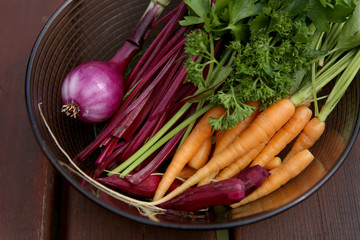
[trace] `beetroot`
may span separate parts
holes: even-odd
[[[263,168],[259,165],[255,165],[255,166],[250,167],[243,170],[233,177],[242,180],[245,184],[245,195],[247,196],[260,186],[261,186],[263,182],[270,174],[270,172]]]
[[[166,209],[178,210],[185,211],[196,211],[207,207],[219,205],[229,205],[237,202],[241,200],[245,197],[245,184],[242,180],[238,179],[229,179],[216,182],[201,186],[188,189],[183,193],[168,201],[159,205],[159,207]]]
[[[124,178],[120,178],[118,174],[115,174],[108,177],[100,178],[96,179],[100,182],[106,185],[111,186],[131,195],[141,197],[152,197],[154,194],[159,183],[161,179],[161,176],[157,175],[150,175],[137,185],[131,183],[127,180]]]
[[[181,194],[170,200],[159,205],[160,208],[183,211],[195,211],[209,207],[219,205],[229,205],[238,202],[247,196],[262,184],[263,182],[270,174],[267,170],[258,165],[250,167],[237,174],[234,178],[220,181],[201,186],[188,189]]]

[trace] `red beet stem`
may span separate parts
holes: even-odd
[[[164,27],[157,37],[155,39],[134,68],[127,79],[125,79],[125,89],[129,89],[133,87],[140,79],[146,69],[151,68],[157,60],[163,57],[163,55],[158,55],[161,49],[163,49],[165,45],[169,45],[169,40],[172,36],[178,26],[178,22],[183,16],[185,12],[186,8],[186,4],[182,1],[179,5],[176,13]]]
[[[178,10],[179,8],[179,6],[178,6],[166,14],[161,18],[155,22],[152,26],[152,28],[155,28],[162,24],[169,19],[174,17],[174,16]]]
[[[119,51],[117,52],[109,62],[114,63],[118,68],[120,73],[123,75],[124,72],[133,56],[140,50],[142,46],[144,41],[148,35],[148,32],[158,17],[162,12],[165,7],[155,2],[151,1],[149,6],[143,16],[138,23],[131,35],[126,41]]]
[[[104,160],[105,159],[110,155],[115,148],[117,144],[118,140],[119,139],[114,137],[110,140],[110,144],[108,144],[104,150],[99,156],[95,162],[95,165],[100,165]]]
[[[156,91],[156,87],[164,80],[164,78],[172,68],[174,63],[178,58],[180,53],[179,49],[178,52],[172,55],[171,57],[163,67],[158,75],[154,78],[150,84],[138,97],[133,103],[141,101],[142,97],[144,96],[144,97],[149,95],[154,91]],[[112,133],[114,136],[121,137],[118,133],[118,129],[123,127],[120,124]]]
[[[182,137],[185,131],[185,128],[179,132],[167,142],[157,155],[144,167],[136,173],[131,175],[129,177],[125,177],[132,183],[136,185],[140,183],[148,176],[156,170],[161,164],[173,151]]]
[[[184,128],[171,138],[169,140],[154,158],[150,161],[136,173],[131,176],[128,177],[128,180],[133,183],[136,184],[140,183],[145,178],[152,173],[156,171],[156,170],[164,161],[175,149],[175,148],[179,142],[186,130],[186,128]],[[195,104],[189,110],[185,117],[186,118],[190,116],[195,112],[196,108]],[[178,120],[181,121],[181,119]]]

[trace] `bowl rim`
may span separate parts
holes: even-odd
[[[55,11],[46,23],[39,34],[33,46],[27,65],[25,80],[25,86],[26,106],[28,115],[32,129],[38,143],[48,159],[57,171],[78,191],[86,197],[106,209],[116,214],[139,223],[146,224],[151,226],[184,230],[210,230],[231,228],[238,227],[264,220],[291,208],[300,203],[314,193],[330,179],[332,175],[336,172],[347,157],[354,144],[360,129],[360,112],[359,110],[353,134],[349,141],[349,143],[345,149],[339,160],[326,175],[323,176],[322,179],[309,190],[291,202],[283,206],[271,211],[257,214],[252,217],[246,217],[241,220],[234,220],[224,223],[185,224],[166,222],[156,222],[144,217],[136,216],[130,213],[125,212],[117,208],[102,201],[98,198],[88,192],[69,176],[60,165],[51,151],[47,147],[41,136],[38,125],[37,125],[34,112],[31,103],[30,82],[33,63],[39,46],[45,34],[51,25],[61,12],[73,2],[72,0],[67,0]]]

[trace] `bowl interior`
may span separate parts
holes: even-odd
[[[32,52],[28,67],[26,79],[26,100],[31,123],[38,141],[50,161],[63,176],[77,189],[89,198],[108,209],[128,218],[144,223],[159,226],[188,229],[207,229],[231,227],[242,225],[260,220],[278,213],[296,204],[318,189],[335,171],[343,161],[351,147],[359,129],[360,84],[358,79],[354,81],[346,94],[333,112],[328,118],[325,133],[311,150],[316,158],[310,166],[301,174],[283,187],[266,197],[236,209],[218,207],[206,212],[184,216],[169,214],[158,215],[158,223],[140,214],[136,208],[110,197],[103,196],[99,199],[92,187],[83,187],[80,183],[81,179],[68,168],[70,164],[55,142],[45,125],[39,111],[39,104],[52,132],[60,145],[71,158],[78,154],[94,137],[92,125],[82,123],[68,118],[59,110],[62,106],[60,91],[61,84],[67,73],[76,66],[84,62],[95,60],[105,61],[111,58],[129,35],[149,3],[148,0],[121,1],[117,0],[105,0],[83,1],[66,1],[52,17],[41,32]],[[90,159],[83,163],[79,166],[85,169],[87,164],[95,159]]]

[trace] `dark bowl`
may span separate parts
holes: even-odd
[[[359,130],[360,82],[358,78],[352,84],[345,95],[336,108],[328,118],[325,133],[311,150],[316,158],[306,170],[283,187],[266,197],[236,209],[221,207],[200,214],[186,215],[162,214],[157,217],[159,221],[154,221],[143,215],[134,207],[112,198],[100,198],[96,195],[93,187],[83,187],[80,177],[68,168],[70,162],[55,143],[40,114],[38,104],[42,103],[41,108],[45,118],[58,143],[71,158],[78,154],[93,138],[93,126],[66,117],[59,110],[62,105],[60,91],[61,83],[69,71],[81,63],[94,60],[109,60],[123,43],[124,39],[128,37],[147,6],[148,0],[131,1],[111,0],[96,0],[90,1],[80,0],[76,1],[66,1],[54,14],[42,30],[33,48],[28,65],[26,80],[26,98],[29,117],[36,137],[41,147],[49,160],[65,179],[75,188],[88,198],[115,213],[138,222],[156,226],[181,229],[215,229],[235,227],[259,221],[284,211],[297,204],[319,189],[334,173],[341,165],[352,147]]]

